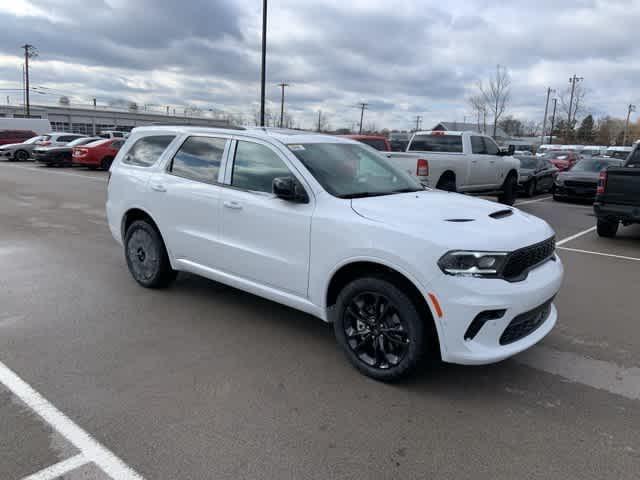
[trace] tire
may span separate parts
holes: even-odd
[[[13,158],[17,161],[27,161],[29,157],[29,153],[24,150],[19,150],[14,153],[14,154]]]
[[[438,189],[450,192],[456,192],[457,190],[455,179],[455,178],[450,176],[446,176],[440,178],[436,187]]]
[[[344,287],[337,297],[334,327],[337,342],[342,348],[351,364],[363,374],[379,381],[391,382],[407,376],[416,369],[424,355],[428,345],[425,324],[412,300],[391,282],[383,277],[365,277],[354,280]]]
[[[132,276],[142,286],[148,288],[165,288],[177,277],[177,272],[172,269],[164,243],[160,234],[152,224],[145,220],[137,220],[132,223],[126,231],[124,245],[127,265]]]
[[[108,171],[113,161],[113,158],[111,157],[106,157],[102,159],[100,168],[105,171]]]
[[[533,179],[528,182],[526,186],[525,193],[527,197],[531,197],[535,196],[537,188],[537,184],[535,179]]]
[[[611,220],[602,218],[598,218],[597,223],[597,232],[600,237],[611,238],[615,237],[619,226],[619,220]]]
[[[515,175],[509,174],[505,180],[503,185],[502,192],[498,197],[498,202],[510,206],[512,206],[515,202],[517,194],[517,180]]]

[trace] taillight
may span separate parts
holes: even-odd
[[[597,194],[604,194],[605,192],[607,177],[607,172],[608,171],[604,170],[599,173],[599,179],[597,187]]]
[[[429,174],[429,165],[427,160],[425,159],[418,159],[417,162],[416,175],[419,176],[428,176]]]

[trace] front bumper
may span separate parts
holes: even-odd
[[[438,321],[442,357],[444,362],[472,365],[486,364],[501,361],[525,350],[537,343],[551,331],[557,320],[558,312],[552,303],[542,322],[527,335],[511,343],[501,344],[500,339],[512,320],[543,305],[553,299],[561,285],[564,273],[562,264],[558,256],[554,254],[554,259],[550,260],[530,271],[525,280],[512,283],[499,279],[445,276],[443,285],[435,292],[440,302],[443,315]],[[505,310],[504,315],[500,318],[486,321],[473,338],[465,340],[465,334],[478,314],[492,310]]]
[[[570,187],[564,186],[554,185],[554,195],[561,197],[594,200],[596,195],[597,186],[594,184],[593,188],[589,187]]]
[[[11,159],[13,158],[13,151],[0,151],[0,158],[4,158]]]

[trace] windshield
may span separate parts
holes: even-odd
[[[553,151],[548,153],[547,153],[542,157],[549,160],[568,160],[569,154],[569,152],[557,151]]]
[[[604,169],[610,166],[621,166],[623,161],[619,161],[614,160],[598,158],[590,158],[581,160],[575,164],[571,171],[594,172],[599,172]]]
[[[288,145],[289,148],[328,193],[341,198],[351,198],[384,195],[395,193],[419,191],[423,189],[418,182],[408,175],[392,166],[388,161],[368,147],[355,144],[331,143],[314,143],[299,145]]]
[[[86,138],[82,137],[84,138],[79,138],[70,142],[65,146],[69,147],[72,147],[82,145],[95,141],[95,138]]]
[[[89,143],[86,143],[85,146],[88,147],[92,147],[101,145],[106,143],[111,140],[109,139],[105,139],[102,138],[98,139],[91,139],[93,140]]]
[[[44,139],[44,137],[42,136],[35,136],[22,143],[27,144],[32,144],[36,142]]]
[[[520,164],[521,168],[526,169],[535,169],[536,167],[537,159],[532,157],[515,157],[520,160]]]
[[[625,151],[608,151],[607,153],[610,157],[618,159],[626,159],[626,158],[629,154],[629,152]]]
[[[462,153],[463,149],[462,144],[462,137],[458,135],[426,134],[428,135],[416,135],[411,142],[409,146],[409,151],[425,151]]]

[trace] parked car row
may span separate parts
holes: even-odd
[[[114,131],[106,131],[95,137],[89,137],[84,135],[62,132],[54,132],[38,136],[34,136],[20,143],[13,143],[0,146],[0,156],[14,161],[25,161],[30,158],[49,167],[58,166],[62,167],[75,165],[88,167],[90,169],[99,169],[108,170],[118,151],[124,143],[127,133]]]

